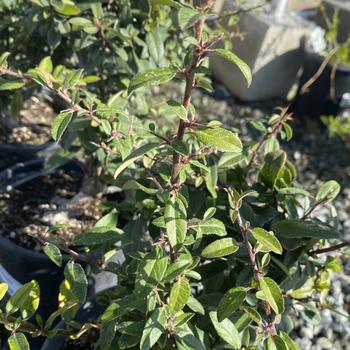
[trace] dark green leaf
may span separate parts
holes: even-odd
[[[223,321],[226,318],[230,316],[241,306],[245,299],[246,295],[246,293],[245,288],[241,287],[236,287],[229,290],[220,301],[218,306],[217,315],[219,322]]]
[[[281,176],[282,170],[286,162],[287,157],[284,151],[279,150],[277,151],[268,153],[265,158],[264,164],[259,174],[261,180],[267,187],[273,188],[275,184],[277,179]]]
[[[306,237],[311,238],[326,239],[339,238],[339,233],[333,228],[323,223],[317,221],[307,220],[307,221],[295,219],[288,219],[276,222],[272,225],[272,229],[276,234],[278,236],[289,239]]]

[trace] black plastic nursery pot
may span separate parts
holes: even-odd
[[[36,252],[18,245],[7,238],[0,235],[0,280],[9,284],[9,295],[13,294],[21,285],[33,280],[39,281],[41,295],[38,313],[45,318],[53,311],[57,309],[58,304],[57,299],[59,285],[63,279],[63,269],[54,264],[43,252]],[[0,173],[0,193],[19,186],[34,179],[54,172],[58,170],[44,170],[45,160],[39,159],[23,163],[7,169]],[[79,165],[75,162],[69,162],[60,169],[68,170],[76,172],[82,176],[83,173]],[[14,213],[14,220],[16,220],[16,213]]]
[[[335,76],[333,80],[333,84],[335,95],[334,100],[331,95],[332,81],[332,71],[334,67],[332,63],[328,63],[322,73],[304,93],[301,91],[304,84],[308,82],[313,77],[320,68],[325,59],[324,57],[314,53],[307,53],[305,61],[303,73],[300,80],[299,90],[291,106],[291,111],[298,116],[317,117],[324,115],[337,115],[340,109],[340,102],[343,95],[350,92],[350,67],[340,66],[336,67]]]
[[[0,151],[1,155],[0,164],[0,171],[19,162],[22,162],[28,160],[35,159],[40,157],[50,148],[55,146],[55,142],[48,142],[40,145],[13,144],[8,144],[0,143]]]

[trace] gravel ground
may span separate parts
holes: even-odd
[[[283,146],[298,169],[298,181],[301,186],[315,194],[322,182],[333,179],[339,182],[342,189],[334,203],[338,213],[340,231],[344,238],[350,239],[350,178],[348,171],[350,164],[350,143],[345,142],[338,138],[329,138],[325,127],[317,120],[300,120],[296,118],[293,122],[294,138]],[[343,350],[350,350],[350,319],[338,313],[347,314],[350,310],[350,264],[348,258],[344,254],[343,259],[343,270],[334,274],[332,278],[332,285],[328,301],[339,313],[334,312],[327,309],[323,310],[318,324],[312,324],[301,318],[295,319],[296,332],[294,336],[302,350],[320,350],[324,349]],[[216,84],[214,96],[197,91],[193,97],[193,102],[199,113],[203,112],[210,119],[216,119],[235,127],[240,130],[242,139],[248,140],[257,136],[256,131],[248,125],[247,120],[266,119],[273,113],[276,106],[284,106],[282,101],[272,101],[261,104],[243,104],[236,101],[223,85]],[[323,221],[330,221],[330,209],[324,206],[313,214]]]

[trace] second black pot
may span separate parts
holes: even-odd
[[[337,66],[334,82],[335,99],[332,99],[331,94],[331,85],[333,64],[328,63],[322,73],[308,89],[309,90],[303,94],[301,90],[304,84],[308,82],[315,74],[319,69],[325,58],[314,53],[307,53],[303,73],[301,77],[299,90],[291,106],[291,111],[299,116],[316,117],[323,115],[337,115],[340,109],[340,102],[343,95],[350,92],[350,67],[341,66]]]

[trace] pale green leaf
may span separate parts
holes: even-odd
[[[214,52],[215,54],[224,58],[228,60],[237,66],[240,70],[244,76],[248,84],[249,87],[252,81],[252,75],[250,67],[241,59],[231,51],[224,49],[215,49]]]
[[[128,89],[129,93],[139,88],[144,87],[163,84],[170,81],[174,78],[176,74],[176,70],[172,68],[157,68],[148,70],[138,73],[131,79],[130,84]]]
[[[0,82],[0,91],[10,90],[14,90],[19,89],[25,85],[25,83],[21,81],[6,81],[4,82]]]
[[[186,209],[184,205],[181,200],[177,197],[171,195],[168,200],[165,207],[164,213],[164,217],[166,225],[166,230],[169,241],[172,247],[175,247],[182,244],[186,238],[187,226],[187,218]]]
[[[242,150],[242,144],[240,140],[236,134],[230,131],[220,127],[215,128],[211,128],[199,129],[194,132],[194,134],[199,141],[204,144],[212,147],[218,150],[225,152],[231,152],[240,153]]]
[[[184,278],[180,278],[172,287],[170,294],[169,301],[168,310],[171,315],[175,315],[178,311],[182,310],[188,301],[189,298],[191,294],[190,287],[188,280]]]
[[[255,239],[266,248],[273,252],[277,254],[282,254],[283,249],[280,243],[273,233],[274,232],[264,230],[263,228],[254,228],[250,231]]]
[[[188,121],[187,114],[188,114],[186,109],[181,103],[174,101],[170,100],[172,101],[168,101],[167,103],[170,108],[179,118],[183,120]]]
[[[340,190],[340,186],[336,181],[332,180],[328,181],[321,185],[321,186],[316,196],[316,201],[320,202],[323,201],[333,200],[338,194]]]
[[[284,309],[284,301],[281,290],[280,289],[278,285],[275,281],[268,277],[262,277],[259,281],[260,288],[264,296],[264,300],[266,300],[277,315],[283,313]]]
[[[226,318],[221,322],[218,321],[216,312],[213,311],[209,313],[210,317],[216,331],[220,338],[221,338],[227,343],[235,349],[239,349],[241,347],[241,343],[239,334],[235,326],[230,320]]]
[[[232,238],[224,238],[215,241],[208,245],[201,253],[202,257],[211,259],[212,258],[216,258],[225,256],[230,255],[236,252],[239,248],[237,242]]]
[[[49,243],[48,243],[44,245],[43,250],[46,255],[58,266],[61,267],[62,265],[62,255],[60,250],[56,245]]]
[[[152,150],[160,146],[159,145],[158,143],[151,143],[142,146],[134,151],[121,163],[117,169],[114,174],[114,178],[116,178],[127,168],[136,161],[136,160]]]
[[[65,277],[69,283],[71,290],[72,294],[82,303],[85,301],[87,293],[87,289],[88,283],[85,273],[85,272],[79,263],[71,262],[70,262],[65,266],[64,275]]]
[[[24,334],[19,332],[20,333],[15,333],[9,337],[8,342],[8,343],[10,350],[30,350],[30,347],[26,337]]]
[[[158,308],[154,310],[151,316],[147,321],[144,328],[141,339],[140,344],[140,350],[148,350],[152,348],[156,343],[162,334],[165,333],[166,323],[166,316],[164,308]]]
[[[67,111],[65,112],[61,112],[56,118],[52,125],[51,130],[51,134],[53,139],[58,142],[67,128],[72,118],[72,113]]]

